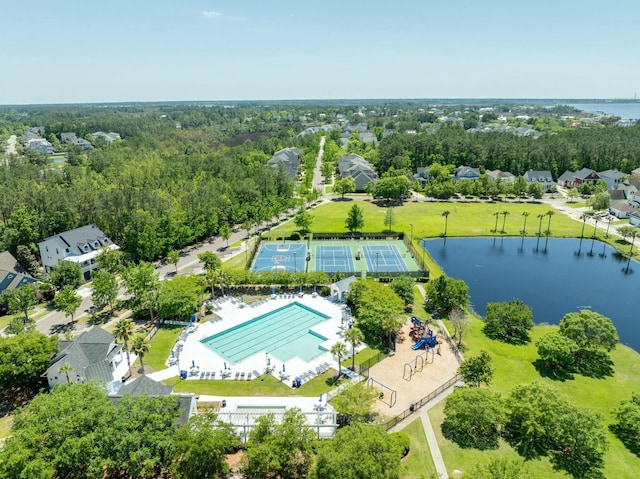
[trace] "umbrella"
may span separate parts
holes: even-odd
[[[195,360],[192,360],[192,367],[195,367]]]
[[[174,350],[171,350],[171,357],[174,358],[175,356]]]
[[[227,365],[225,361],[224,364],[224,370],[227,370]]]
[[[283,366],[282,371],[285,372],[285,368],[286,370],[285,365],[286,364],[283,364]]]

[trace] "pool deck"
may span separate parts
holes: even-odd
[[[182,334],[174,349],[174,357],[168,358],[167,365],[174,377],[176,371],[187,370],[189,380],[208,379],[250,380],[267,372],[290,386],[295,377],[300,377],[304,382],[336,365],[336,360],[329,351],[336,342],[343,341],[342,333],[346,327],[344,316],[344,305],[313,294],[274,294],[269,298],[248,305],[232,297],[220,298],[212,303],[216,318],[203,323],[196,323]],[[308,362],[296,357],[284,362],[276,357],[272,357],[268,351],[260,351],[237,363],[233,364],[203,344],[202,340],[294,302],[301,304],[329,317],[309,329],[328,339],[320,345],[328,351]]]

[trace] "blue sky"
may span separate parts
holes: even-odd
[[[636,23],[640,13],[638,0],[545,0],[529,1],[503,0],[325,1],[305,2],[289,0],[136,0],[101,2],[94,0],[16,0],[3,3],[0,12],[0,104],[185,100],[375,98],[626,98],[640,91],[640,31]]]

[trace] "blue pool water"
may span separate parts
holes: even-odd
[[[330,317],[298,303],[295,302],[265,314],[222,332],[202,340],[203,344],[217,353],[228,361],[235,364],[259,352],[265,352],[272,358],[285,362],[295,357],[310,361],[326,351],[319,346],[327,339],[313,332],[309,329]]]

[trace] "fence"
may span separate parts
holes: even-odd
[[[422,247],[420,253],[416,249],[410,238],[408,238],[405,234],[402,239],[405,245],[411,253],[414,259],[422,271],[424,276],[428,278],[429,274],[429,269],[424,260],[424,255],[425,253]]]
[[[434,399],[443,392],[445,391],[461,380],[461,376],[456,375],[440,386],[435,390],[412,405],[407,409],[398,415],[388,421],[383,425],[387,431],[402,421],[413,414],[422,407]]]
[[[368,377],[368,372],[371,367],[386,358],[387,354],[379,352],[376,356],[374,356],[363,362],[355,365],[355,372],[364,377]]]
[[[438,320],[438,323],[443,334],[443,335],[455,356],[458,362],[459,363],[463,363],[464,359],[459,349],[453,340],[448,331],[442,320]]]
[[[258,251],[262,237],[261,235],[258,235],[254,240],[253,246],[247,256],[246,263],[245,265],[246,269],[250,269],[252,263]],[[247,246],[245,247],[249,248],[249,240],[250,242],[249,238],[247,241]]]
[[[402,240],[405,235],[403,232],[396,232],[392,231],[390,232],[377,232],[355,233],[340,232],[318,233],[313,233],[313,240],[351,240],[355,239],[362,240]]]

